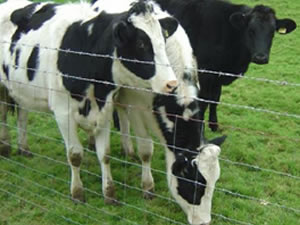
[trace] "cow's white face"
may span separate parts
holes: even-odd
[[[221,150],[219,146],[213,144],[210,144],[199,147],[197,154],[192,156],[189,154],[185,155],[180,153],[175,155],[172,151],[168,151],[167,155],[168,167],[168,181],[169,187],[173,196],[186,214],[189,223],[195,225],[206,225],[210,223],[211,219],[211,209],[213,193],[216,181],[219,179],[220,173],[220,169],[218,157]]]
[[[154,3],[150,1],[130,1],[120,2],[121,8],[113,2],[103,0],[105,1],[98,1],[93,5],[94,9],[101,10],[107,13],[122,13],[128,10],[128,16],[127,21],[116,24],[114,28],[114,38],[117,44],[117,56],[126,59],[141,61],[147,63],[122,61],[118,65],[120,70],[124,71],[125,68],[129,75],[119,79],[127,79],[141,87],[151,88],[153,91],[166,93],[170,92],[177,87],[178,82],[174,72],[170,66],[169,60],[166,53],[165,38],[163,34],[168,34],[169,37],[175,32],[178,26],[177,20],[172,17],[159,18],[154,10]]]

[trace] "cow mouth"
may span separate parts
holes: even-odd
[[[264,64],[268,64],[269,60],[268,56],[264,55],[255,55],[253,56],[251,61],[256,64],[262,65]]]

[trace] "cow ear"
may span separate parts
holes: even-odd
[[[172,166],[172,173],[176,176],[180,176],[181,173],[186,166],[187,166],[188,162],[187,158],[184,155],[180,154],[178,155],[176,155],[176,159]]]
[[[225,141],[227,137],[225,134],[224,136],[223,136],[216,138],[213,139],[208,141],[209,143],[214,144],[220,147]]]
[[[178,21],[174,18],[170,17],[166,17],[168,18],[160,19],[159,21],[161,25],[163,33],[165,38],[167,38],[174,34],[174,33],[177,29],[178,25]]]
[[[115,43],[118,47],[122,47],[123,46],[129,41],[130,35],[129,35],[130,33],[129,28],[127,23],[123,21],[122,21],[113,25],[113,36]]]
[[[232,26],[236,28],[237,29],[241,30],[245,28],[247,25],[247,19],[245,14],[240,12],[238,12],[231,14],[231,15],[229,19],[230,22]]]
[[[290,19],[277,19],[276,22],[276,29],[278,33],[283,34],[287,34],[291,32],[296,29],[297,24],[296,26],[296,22]]]

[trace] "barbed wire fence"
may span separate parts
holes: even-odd
[[[97,180],[100,187],[101,174],[89,166],[89,162],[95,158],[95,152],[85,147],[88,161],[85,161],[81,169],[85,185],[85,191],[90,197],[84,205],[78,204],[61,204],[62,201],[68,201],[72,200],[68,193],[70,183],[68,178],[68,164],[63,153],[57,153],[49,154],[47,149],[48,145],[60,145],[59,149],[64,149],[64,141],[58,134],[53,137],[38,130],[34,132],[29,129],[25,132],[34,139],[38,139],[45,144],[36,145],[39,151],[32,151],[35,160],[43,162],[39,165],[32,165],[31,159],[21,158],[14,155],[10,158],[0,156],[1,163],[9,166],[0,166],[0,195],[29,205],[55,217],[61,221],[70,224],[110,224],[105,218],[110,218],[122,224],[144,224],[147,219],[161,221],[153,224],[187,224],[183,212],[180,220],[169,217],[167,213],[152,209],[147,203],[141,204],[133,204],[137,201],[126,200],[130,198],[140,199],[143,190],[130,179],[132,171],[139,171],[143,167],[137,162],[132,160],[128,157],[117,157],[113,155],[109,156],[114,171],[114,165],[123,169],[124,175],[121,179],[114,178],[115,185],[121,188],[116,192],[123,190],[123,194],[118,202],[124,212],[119,214],[120,208],[113,209],[89,202],[90,198],[96,198],[100,203],[103,198],[100,188],[95,189],[89,187],[88,182]],[[300,211],[299,207],[282,204],[280,200],[268,200],[268,196],[261,198],[251,195],[244,194],[240,191],[221,187],[218,183],[215,192],[236,199],[257,203],[272,209],[276,208],[300,216]],[[229,158],[224,158],[221,153],[220,160],[223,166],[228,165],[259,172],[272,176],[279,176],[292,181],[299,185],[299,175],[251,164],[243,161],[236,161]],[[229,108],[236,108],[258,113],[263,113],[279,117],[283,119],[300,120],[300,115],[287,112],[279,112],[274,110],[224,102],[215,102],[197,98],[194,100],[223,105]],[[246,134],[288,141],[300,143],[298,136],[288,137],[262,130],[231,126],[220,123],[224,129],[233,130]],[[202,69],[198,69],[198,72],[204,72],[216,76],[232,76],[253,81],[274,85],[298,88],[300,84],[286,81],[272,80],[265,78],[252,77]],[[51,48],[44,46],[39,47],[51,51],[61,51],[68,53],[127,61],[134,63],[155,63],[114,57],[107,55],[102,55]],[[153,193],[156,199],[176,212],[181,212],[176,206],[175,200],[165,193],[168,189],[165,181],[164,191]],[[176,146],[167,146],[153,139],[146,140],[135,134],[124,134],[111,128],[110,133],[117,137],[127,135],[131,138],[151,142],[159,149]],[[213,211],[213,217],[229,224],[256,224],[249,221],[245,221]],[[148,89],[119,85],[114,83],[80,78],[68,75],[54,74],[84,81],[127,88],[139,91],[152,92]],[[50,118],[54,122],[54,114],[23,108],[27,111],[38,115],[46,121]],[[127,216],[126,210],[135,211],[145,216],[142,223],[141,218],[131,219]],[[156,176],[166,177],[166,171],[162,168],[150,168]],[[19,69],[30,70],[52,76],[53,72],[39,70],[32,68],[18,67]],[[5,126],[16,132],[19,128],[12,122],[6,124],[0,122],[0,126]],[[125,105],[136,110],[149,110],[135,105]],[[10,205],[3,204],[2,210],[14,208]],[[2,144],[9,145],[15,148],[16,144],[2,141]],[[60,173],[50,170],[56,167],[65,172]],[[42,194],[44,191],[51,194],[55,200]],[[60,192],[50,184],[61,185]],[[64,210],[69,213],[60,213],[51,207]],[[79,210],[83,207],[89,209],[92,213]],[[31,84],[25,84],[33,88],[42,88]],[[104,218],[97,217],[95,213],[101,213]],[[0,215],[0,222],[7,220]],[[35,46],[22,44],[24,46],[31,48]],[[6,102],[0,102],[9,106],[14,106]],[[49,171],[44,165],[50,164]],[[77,215],[78,220],[74,219],[73,214]],[[0,44],[12,44],[7,41]],[[26,177],[23,173],[30,173]],[[16,65],[9,65],[15,68]],[[52,180],[46,183],[45,180]],[[153,160],[158,160],[154,156]],[[25,85],[20,81],[19,84]]]

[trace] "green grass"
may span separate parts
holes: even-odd
[[[118,199],[127,205],[113,206],[105,206],[101,192],[101,184],[100,177],[81,172],[84,187],[96,193],[86,192],[87,204],[74,204],[69,198],[69,188],[70,172],[69,167],[56,161],[66,162],[65,152],[61,137],[52,116],[32,113],[29,119],[29,142],[31,149],[34,153],[54,159],[48,160],[37,155],[33,158],[24,158],[16,154],[16,129],[11,129],[13,153],[10,160],[0,159],[0,225],[36,225],[73,224],[70,220],[82,224],[127,224],[126,219],[141,224],[157,225],[170,223],[154,215],[164,216],[179,222],[186,223],[185,215],[175,203],[158,198],[151,200],[144,200],[140,191],[122,186],[116,185]],[[221,160],[221,177],[218,182],[213,201],[213,225],[220,225],[234,224],[234,222],[222,219],[219,214],[233,219],[257,225],[294,225],[299,224],[300,214],[265,202],[273,203],[292,208],[300,209],[300,188],[299,179],[278,175],[274,173],[238,165]],[[220,105],[218,109],[221,131],[217,134],[206,132],[209,137],[227,133],[228,138],[222,149],[221,158],[257,166],[268,169],[300,176],[300,143],[299,139],[300,131],[300,119],[224,105]],[[244,78],[235,82],[230,86],[223,89],[222,102],[265,109],[278,112],[300,115],[300,93],[299,86],[279,85]],[[260,77],[272,80],[288,81],[290,83],[300,83],[300,28],[293,33],[285,36],[276,35],[272,49],[270,64],[262,66],[251,65],[246,77]],[[250,5],[261,4],[267,4],[276,9],[278,17],[291,17],[300,25],[300,1],[276,0],[235,0],[234,2],[245,3]],[[139,167],[112,160],[111,165],[114,179],[133,187],[140,188],[141,171]],[[83,163],[81,168],[92,172],[101,176],[99,165],[95,154],[86,152]],[[167,186],[166,177],[162,174],[154,172],[156,193],[170,198]],[[153,168],[165,171],[164,152],[161,147],[155,145],[155,153],[153,159]],[[138,163],[128,159],[121,155],[118,135],[114,134],[112,138],[112,156],[120,159]],[[9,121],[10,126],[16,126],[15,117],[10,116]],[[86,146],[87,142],[85,134],[81,132],[82,143]],[[243,198],[244,195],[263,200],[264,202]],[[242,196],[237,196],[219,190],[225,189]],[[35,135],[33,133],[58,140],[46,139]],[[144,211],[150,211],[152,215]]]

